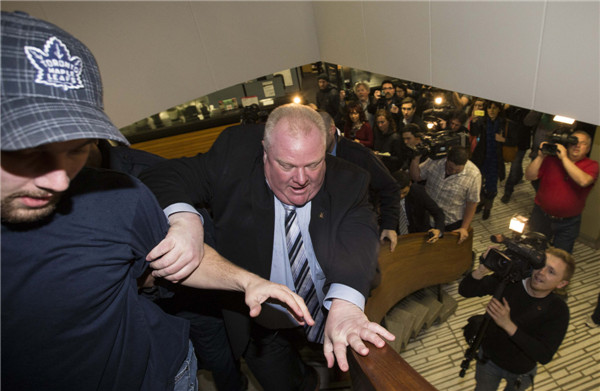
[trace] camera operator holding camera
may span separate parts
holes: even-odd
[[[539,179],[539,185],[529,223],[532,231],[544,233],[556,248],[561,248],[572,254],[574,243],[579,234],[581,222],[581,214],[584,208],[586,199],[598,177],[599,169],[597,162],[587,157],[591,147],[591,137],[584,131],[578,130],[571,135],[577,138],[577,144],[570,144],[566,147],[560,143],[541,142],[540,152],[526,169],[525,176],[529,181]],[[556,156],[549,156],[555,148]],[[547,146],[552,146],[549,154]]]
[[[569,310],[565,302],[553,293],[553,289],[565,287],[571,279],[575,266],[573,257],[564,250],[551,247],[545,251],[546,258],[544,267],[534,270],[528,278],[520,277],[509,282],[502,292],[501,301],[493,297],[485,309],[491,320],[487,329],[481,340],[475,374],[476,384],[475,391],[485,391],[496,390],[502,378],[507,380],[505,391],[524,390],[531,386],[537,370],[537,362],[544,364],[550,362],[560,345],[566,333],[569,321]],[[491,271],[485,264],[492,266],[493,262],[488,262],[488,254],[498,254],[497,249],[488,249],[483,260],[478,267],[464,278],[459,285],[459,293],[465,297],[480,297],[494,293],[503,281],[502,270],[495,270],[494,274],[488,275]],[[513,259],[503,265],[518,263],[520,259]]]

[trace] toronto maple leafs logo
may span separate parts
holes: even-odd
[[[44,50],[31,46],[25,46],[24,49],[28,59],[31,63],[38,71],[35,82],[38,83],[61,88],[65,90],[84,88],[81,78],[82,68],[82,61],[80,57],[75,56],[71,57],[69,49],[62,41],[55,37],[51,37],[46,42],[44,46]]]

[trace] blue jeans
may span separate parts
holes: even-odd
[[[514,374],[499,367],[490,360],[488,360],[483,363],[478,359],[476,366],[476,376],[475,374],[476,384],[475,391],[493,391],[497,390],[501,380],[505,379],[507,383],[503,391],[514,391],[525,390],[531,386],[534,377],[537,371],[537,366],[530,371],[524,374]],[[479,354],[479,358],[483,358],[483,351],[480,347]]]
[[[572,253],[575,241],[579,234],[581,222],[581,215],[559,219],[554,218],[545,213],[536,203],[534,205],[529,222],[530,231],[543,233],[554,247],[563,249],[568,252]]]
[[[195,355],[193,346],[191,342],[189,342],[189,348],[187,356],[180,368],[175,378],[174,391],[198,391],[197,370],[197,360]]]
[[[524,157],[526,151],[519,149],[516,154],[515,159],[511,163],[510,171],[505,184],[505,194],[513,194],[514,186],[523,178],[523,169],[522,165]]]

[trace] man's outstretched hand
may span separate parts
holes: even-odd
[[[369,353],[369,350],[363,341],[369,341],[377,347],[382,348],[385,344],[384,338],[392,342],[396,337],[379,324],[369,321],[367,317],[361,309],[355,305],[347,301],[340,299],[333,299],[325,325],[325,332],[323,348],[328,367],[332,368],[336,360],[340,369],[345,372],[350,368],[346,356],[347,346],[349,346],[359,354],[365,356]]]

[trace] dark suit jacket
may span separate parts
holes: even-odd
[[[274,195],[266,183],[264,173],[262,139],[264,125],[246,125],[227,128],[217,139],[209,152],[190,158],[175,159],[159,164],[143,174],[142,179],[156,195],[163,208],[176,202],[185,202],[191,204],[206,203],[212,210],[215,228],[216,250],[227,259],[265,278],[269,278],[271,269],[274,231]],[[314,251],[326,277],[325,291],[334,282],[352,287],[367,297],[375,274],[379,247],[376,217],[368,202],[369,175],[354,165],[329,155],[326,158],[326,172],[323,185],[312,201],[310,231]],[[246,307],[240,313],[224,313],[234,352],[240,356],[248,341],[250,323]]]
[[[435,223],[435,228],[439,230],[443,233],[445,226],[445,216],[443,211],[427,193],[424,186],[416,183],[412,184],[409,192],[406,197],[405,204],[406,211],[409,224],[408,228],[410,233],[419,232],[427,232],[430,228],[429,215],[433,216]]]
[[[487,145],[486,141],[487,135],[487,126],[490,119],[486,116],[481,120],[479,120],[473,123],[470,132],[471,136],[476,136],[479,140],[477,143],[470,159],[482,172],[485,159],[487,153],[495,153],[497,157],[498,178],[502,180],[506,177],[505,168],[502,153],[502,147],[503,143],[496,142],[496,151],[487,151]],[[499,117],[495,120],[498,121],[498,132],[504,136],[505,132],[506,121],[504,117]],[[506,135],[508,145],[516,145],[516,141],[512,141],[514,136],[510,135]]]
[[[358,143],[349,140],[343,137],[338,137],[336,151],[336,156],[359,166],[369,172],[370,176],[370,188],[372,191],[371,198],[373,205],[379,205],[381,220],[381,228],[393,230],[397,227],[399,216],[400,189],[398,184],[383,163],[374,154],[371,150]]]

